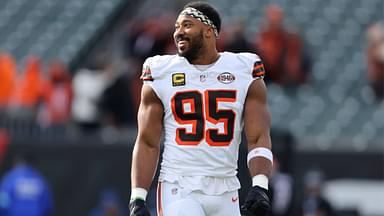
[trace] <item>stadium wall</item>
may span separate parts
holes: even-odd
[[[46,176],[51,186],[54,193],[55,203],[55,211],[57,216],[80,216],[87,215],[90,209],[96,206],[99,200],[99,194],[103,189],[111,187],[117,190],[124,204],[128,202],[130,191],[130,166],[132,149],[132,145],[107,145],[99,143],[62,145],[31,143],[27,144],[11,144],[8,149],[0,171],[1,175],[11,167],[12,157],[19,152],[27,152],[36,157],[36,166],[44,176]],[[295,187],[295,193],[301,194],[301,180],[305,171],[312,168],[321,168],[325,173],[329,179],[348,178],[384,179],[384,166],[383,153],[307,152],[293,152],[288,160],[292,167],[291,173],[296,182]],[[243,187],[239,194],[241,203],[250,184],[247,169],[239,169],[239,177]],[[246,167],[246,148],[242,144],[240,155],[239,167]]]

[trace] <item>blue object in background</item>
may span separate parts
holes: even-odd
[[[49,216],[53,215],[53,200],[51,192],[48,185],[43,176],[42,176],[33,168],[25,163],[20,163],[4,175],[0,187],[0,216]]]

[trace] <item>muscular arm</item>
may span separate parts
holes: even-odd
[[[262,80],[255,80],[251,85],[248,91],[244,109],[244,122],[245,132],[248,144],[248,151],[249,151],[257,147],[262,147],[266,148],[271,149],[270,128],[270,114],[268,109],[267,100],[266,86]],[[249,169],[251,177],[259,174],[263,174],[267,176],[270,176],[272,168],[272,163],[267,159],[263,157],[255,157],[249,161]]]
[[[133,152],[132,160],[131,183],[132,181],[131,188],[142,188],[149,190],[151,184],[155,173],[159,157],[160,147],[160,139],[162,127],[163,111],[163,105],[151,87],[147,85],[143,85],[141,93],[141,101],[138,112],[138,132]]]

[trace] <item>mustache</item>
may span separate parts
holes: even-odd
[[[181,40],[189,41],[190,39],[186,37],[183,36],[183,35],[179,35],[175,37],[176,42],[183,41]]]

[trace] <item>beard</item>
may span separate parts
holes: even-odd
[[[177,48],[178,55],[184,57],[190,62],[193,60],[197,59],[203,46],[203,31],[199,31],[201,32],[197,35],[191,38],[187,38],[183,36],[180,36],[176,38],[176,44],[177,46],[177,42],[181,40],[187,40],[189,44],[189,46],[183,50],[179,50],[181,49]]]

